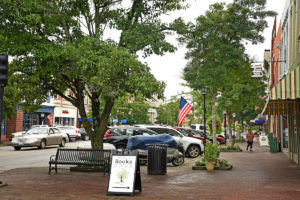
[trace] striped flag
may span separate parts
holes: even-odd
[[[192,107],[182,96],[180,100],[179,107],[178,119],[177,123],[179,127],[183,121],[190,111],[191,111]]]

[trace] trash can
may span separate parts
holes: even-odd
[[[167,166],[166,168],[167,162],[167,146],[169,145],[163,144],[151,144],[146,146],[148,146],[148,165],[147,167],[148,175],[165,175],[167,170]]]
[[[275,138],[273,137],[273,133],[270,133],[269,136],[269,142],[270,148],[270,152],[274,152],[273,153],[277,152],[277,138]]]

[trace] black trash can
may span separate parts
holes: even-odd
[[[147,167],[148,175],[165,175],[167,171],[167,146],[169,145],[161,144],[150,144],[152,145],[147,145],[148,147],[148,165]]]

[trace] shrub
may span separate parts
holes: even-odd
[[[210,142],[207,142],[205,148],[204,161],[207,162],[217,162],[215,161],[219,158],[220,152],[220,151],[218,147],[218,145],[214,145]]]
[[[217,166],[220,167],[226,167],[230,166],[230,165],[227,160],[223,159],[221,160],[219,160]]]
[[[196,163],[196,166],[205,166],[205,162],[204,157],[203,159],[196,161],[195,165]]]

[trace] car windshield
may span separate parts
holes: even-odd
[[[179,132],[185,136],[189,136],[189,134],[183,129],[178,129]]]
[[[191,133],[195,136],[202,137],[204,135],[200,134],[200,132],[194,130],[190,130]]]
[[[35,128],[33,128],[27,131],[26,134],[47,134],[48,133],[48,129],[39,127]]]

